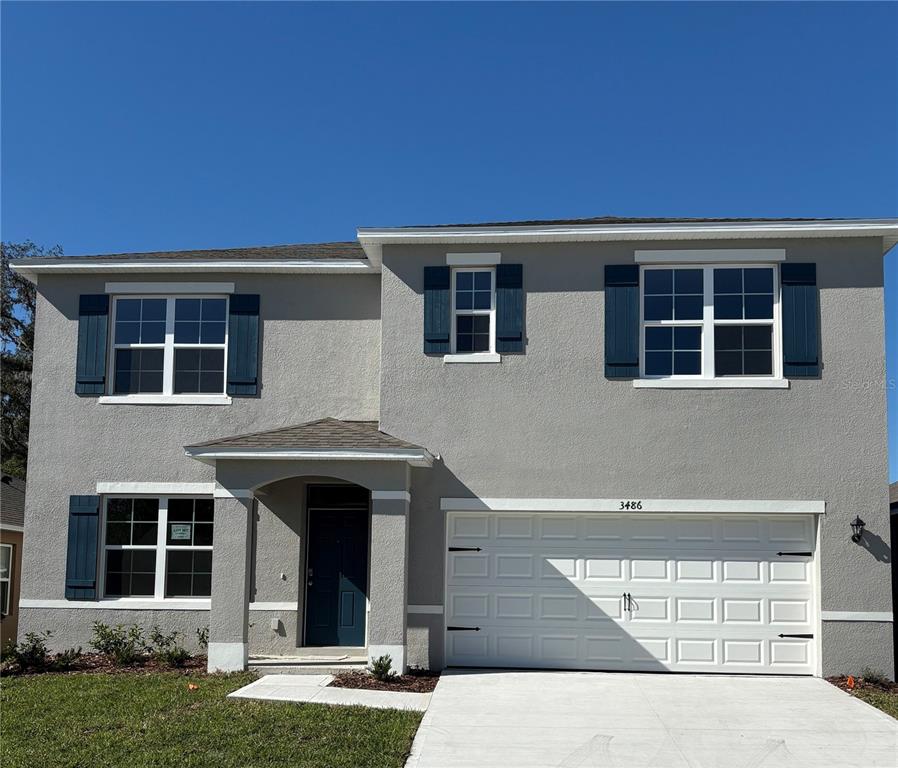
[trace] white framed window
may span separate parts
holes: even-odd
[[[13,552],[13,545],[5,543],[0,545],[0,616],[7,616],[10,611],[10,606],[12,586]]]
[[[452,354],[467,356],[495,356],[495,268],[491,266],[487,267],[465,267],[453,268],[451,284],[452,307],[451,346]]]
[[[208,598],[211,594],[211,572],[214,526],[212,497],[104,496],[102,564],[102,594],[104,598]]]
[[[640,309],[641,317],[640,356],[641,378],[659,380],[744,382],[782,380],[779,276],[777,266],[752,264],[723,265],[643,266],[641,270]]]
[[[228,300],[227,296],[183,295],[164,297],[154,295],[140,296],[114,296],[112,315],[112,342],[110,352],[110,395],[121,397],[184,397],[223,396],[225,392],[225,376],[227,361],[227,336]]]

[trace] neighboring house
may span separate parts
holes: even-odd
[[[250,654],[295,654],[301,646],[364,647],[369,657],[388,653],[399,667],[489,666],[821,675],[872,668],[893,675],[884,372],[883,254],[898,241],[897,220],[596,219],[358,230],[358,242],[26,260],[14,267],[38,284],[37,319],[21,630],[54,629],[57,646],[87,645],[94,620],[184,631],[210,626],[209,668],[242,669]],[[867,527],[855,544],[850,524],[859,514]]]
[[[17,638],[18,606],[21,570],[25,504],[25,481],[4,474],[0,480],[0,647],[4,647],[11,642],[15,643]]]

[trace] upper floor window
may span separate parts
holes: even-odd
[[[648,378],[703,378],[750,377],[779,378],[781,374],[777,351],[779,335],[779,289],[776,270],[773,266],[678,267],[647,267],[643,268],[642,293],[642,375]]]
[[[164,598],[209,597],[211,593],[211,572],[213,533],[213,500],[208,498],[166,497],[160,498],[142,497],[107,497],[105,507],[105,523],[103,555],[103,593],[105,597],[133,597]]]
[[[189,296],[167,297],[129,297],[116,297],[113,311],[112,392],[117,395],[140,394],[224,394],[225,387],[228,299],[223,297]]]
[[[452,314],[451,347],[453,352],[459,354],[495,353],[495,270],[491,267],[455,268],[452,273]]]

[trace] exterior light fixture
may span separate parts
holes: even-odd
[[[860,542],[865,526],[865,522],[858,516],[850,524],[852,531],[851,540],[856,543]]]

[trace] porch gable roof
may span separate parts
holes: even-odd
[[[425,448],[380,431],[377,421],[358,421],[324,418],[315,421],[264,431],[227,437],[185,446],[186,455],[206,463],[213,463],[219,459],[292,459],[405,461],[414,466],[431,466],[434,458]]]

